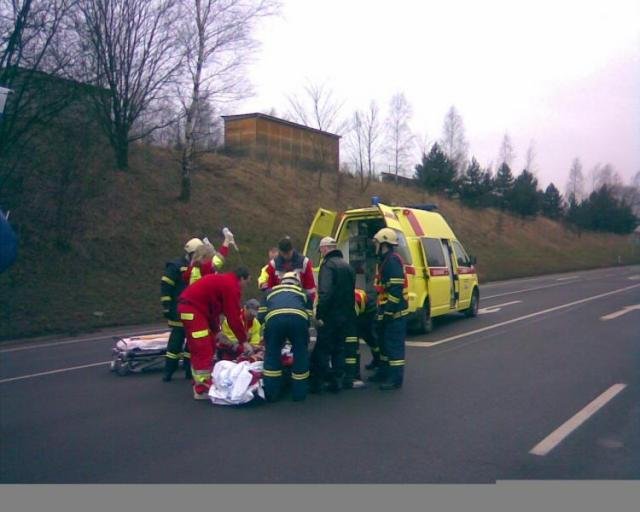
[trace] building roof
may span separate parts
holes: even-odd
[[[286,120],[265,114],[261,113],[250,113],[246,114],[220,116],[225,120],[236,120],[252,118],[260,118],[301,129],[325,135],[337,139],[341,139],[340,135],[335,134]]]

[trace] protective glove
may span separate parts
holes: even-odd
[[[246,342],[243,345],[243,353],[247,355],[251,355],[254,351],[254,350],[253,346],[250,343]]]
[[[228,245],[232,245],[236,250],[238,250],[237,245],[236,245],[233,233],[230,231],[228,227],[224,227],[222,231],[225,241]]]

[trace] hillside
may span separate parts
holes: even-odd
[[[160,321],[159,281],[165,261],[179,256],[185,239],[205,233],[216,245],[220,239],[219,230],[227,224],[234,232],[241,251],[228,259],[227,269],[244,262],[255,274],[265,261],[267,249],[284,235],[290,235],[299,248],[304,242],[308,226],[317,208],[342,209],[369,205],[371,195],[379,195],[385,202],[398,204],[435,202],[469,252],[477,256],[481,281],[588,268],[640,261],[639,250],[634,256],[627,237],[587,233],[579,235],[548,219],[522,220],[491,210],[472,210],[462,207],[458,202],[426,195],[421,190],[375,182],[364,192],[359,191],[358,180],[343,175],[337,191],[335,175],[325,175],[319,189],[316,174],[275,167],[269,172],[262,163],[216,155],[208,155],[193,180],[193,196],[190,204],[177,202],[179,180],[175,163],[168,151],[138,147],[133,150],[130,171],[125,174],[104,168],[90,198],[77,202],[83,207],[72,231],[62,244],[52,239],[38,205],[16,209],[12,217],[21,234],[19,263],[0,276],[0,339],[53,332],[75,332],[101,326]]]

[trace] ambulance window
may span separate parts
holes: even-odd
[[[398,230],[393,230],[396,232],[398,239],[398,244],[397,249],[405,265],[412,265],[412,260],[407,241],[405,236],[402,232]]]
[[[422,245],[426,253],[427,261],[429,267],[445,267],[447,266],[443,251],[441,242],[439,239],[429,238],[421,238]]]
[[[321,260],[321,256],[319,250],[319,244],[322,236],[314,234],[310,237],[305,256],[309,258],[314,266],[318,266]]]
[[[466,267],[471,266],[470,260],[466,252],[462,246],[459,242],[454,240],[453,245],[456,256],[458,266],[462,266]]]

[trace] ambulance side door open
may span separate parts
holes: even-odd
[[[430,302],[432,316],[434,316],[450,311],[451,299],[454,293],[453,282],[451,272],[448,266],[444,248],[440,239],[427,237],[420,238],[424,259],[427,265],[426,271],[428,294]]]
[[[475,268],[465,250],[460,242],[456,240],[452,240],[452,244],[455,256],[456,271],[459,279],[459,309],[465,309],[469,307],[474,284],[477,278]]]
[[[337,212],[327,210],[320,208],[317,212],[311,225],[308,233],[303,252],[305,256],[311,260],[316,273],[320,264],[321,256],[319,250],[319,244],[322,238],[326,236],[332,236],[334,224],[337,217]]]

